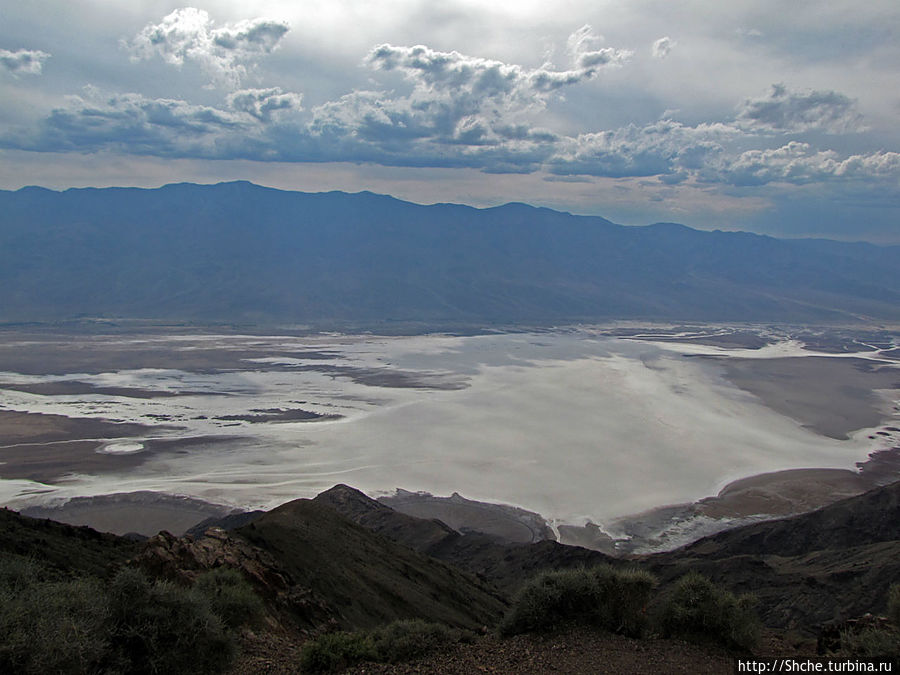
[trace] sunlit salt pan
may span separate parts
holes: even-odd
[[[341,481],[376,495],[399,487],[517,505],[563,523],[603,522],[664,504],[683,503],[713,494],[733,480],[764,472],[810,467],[852,469],[873,450],[872,430],[859,429],[847,441],[825,437],[770,408],[725,378],[719,361],[684,358],[682,354],[702,353],[724,357],[776,357],[811,354],[800,343],[785,341],[763,351],[608,338],[589,333],[508,334],[465,337],[423,336],[408,338],[279,338],[275,345],[254,336],[254,357],[245,370],[189,372],[178,370],[125,370],[82,377],[93,384],[185,392],[182,396],[142,399],[109,396],[101,413],[83,396],[40,396],[12,390],[0,391],[0,402],[6,409],[154,425],[153,438],[205,437],[208,445],[193,443],[182,452],[147,452],[136,465],[92,475],[68,475],[64,483],[48,487],[25,482],[0,481],[2,503],[18,500],[103,494],[122,491],[157,490],[252,508],[270,508],[296,497],[311,497]],[[291,358],[280,354],[282,341],[301,355],[308,348],[335,350],[342,365],[377,367],[385,372],[453,374],[467,383],[455,389],[392,387],[379,378],[356,380],[337,371],[271,368]],[[294,408],[342,417],[338,420],[235,424],[236,416]],[[142,452],[144,444],[120,438],[98,450],[111,456]],[[241,344],[234,338],[223,342],[223,348]]]
[[[143,443],[109,443],[96,450],[97,453],[115,455],[122,455],[133,454],[141,452],[145,449]]]

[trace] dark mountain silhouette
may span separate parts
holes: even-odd
[[[54,191],[33,187],[0,194],[0,321],[13,321],[108,317],[218,321],[378,324],[399,322],[474,324],[548,323],[612,318],[736,320],[844,321],[868,317],[900,319],[900,289],[897,282],[900,248],[817,240],[785,240],[739,232],[705,232],[670,223],[625,228],[598,217],[583,217],[515,203],[485,210],[450,204],[418,205],[375,194],[286,192],[238,182],[213,185],[175,184],[152,190],[119,188]]]
[[[813,631],[820,623],[884,611],[888,587],[900,577],[900,481],[806,514],[732,529],[703,539],[676,551],[626,559],[614,559],[597,551],[545,541],[529,544],[505,544],[483,534],[458,534],[439,521],[426,521],[396,512],[352,488],[340,484],[318,496],[315,500],[328,505],[362,526],[478,575],[511,595],[529,578],[541,571],[594,566],[599,564],[638,565],[656,573],[664,587],[691,571],[697,571],[738,592],[753,592],[759,597],[761,618],[771,627]]]
[[[596,551],[550,542],[509,544],[479,533],[457,533],[439,521],[428,521],[401,514],[347,486],[336,486],[313,500],[294,500],[228,532],[213,528],[206,536],[178,538],[164,533],[141,543],[79,527],[28,518],[0,509],[0,554],[24,555],[47,564],[63,575],[105,576],[128,559],[155,576],[179,580],[189,579],[204,569],[223,565],[238,568],[284,617],[292,614],[305,631],[327,627],[366,628],[398,618],[415,616],[456,626],[476,627],[494,624],[516,589],[537,572],[607,563],[650,570],[660,579],[662,592],[689,571],[699,572],[733,591],[756,593],[763,622],[772,629],[793,629],[813,636],[824,623],[885,611],[888,586],[900,577],[900,481],[800,516],[742,527],[708,537],[676,551],[624,559],[610,558]]]
[[[300,499],[290,502],[270,511],[235,531],[238,536],[266,551],[289,573],[296,584],[310,589],[332,609],[334,620],[344,628],[369,628],[398,619],[417,617],[475,630],[498,619],[507,606],[501,596],[464,572],[377,535],[351,522],[331,509],[313,501]]]
[[[530,578],[543,570],[585,567],[614,562],[613,558],[597,551],[562,544],[547,540],[531,544],[510,543],[480,532],[458,532],[437,519],[421,519],[398,512],[349,486],[338,485],[317,496],[314,501],[328,506],[350,520],[375,533],[472,573],[494,585],[509,595],[513,594]]]
[[[845,499],[812,512],[784,519],[745,526],[707,537],[676,551],[648,556],[641,562],[666,582],[695,570],[740,592],[753,592],[758,596],[763,620],[772,627],[806,629],[833,620],[843,620],[869,613],[884,612],[889,585],[900,579],[900,481],[854,497]]]

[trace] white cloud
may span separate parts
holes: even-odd
[[[0,68],[10,73],[14,76],[21,74],[39,75],[42,71],[43,62],[52,56],[48,53],[38,50],[28,50],[22,49],[15,51],[0,49]]]
[[[830,150],[822,151],[815,150],[810,144],[791,140],[787,145],[772,149],[746,151],[734,157],[725,158],[714,171],[703,171],[704,179],[718,182],[726,182],[736,185],[760,185],[775,182],[804,184],[844,179],[860,179],[870,181],[874,179],[900,179],[900,152],[881,152],[851,155],[843,159],[835,152]]]
[[[55,109],[41,124],[36,134],[13,133],[0,138],[0,146],[45,151],[68,151],[90,152],[102,149],[119,149],[130,153],[163,156],[183,156],[208,157],[216,155],[215,139],[224,134],[247,128],[249,118],[236,113],[174,99],[151,99],[135,93],[119,94],[105,97],[98,91],[88,88],[84,96],[69,96],[68,106]]]
[[[274,87],[233,89],[218,106],[198,105],[176,98],[152,98],[136,93],[107,96],[92,91],[53,110],[33,133],[5,133],[0,146],[24,149],[91,152],[105,150],[155,156],[299,162],[369,162],[387,166],[468,167],[491,173],[526,173],[542,171],[561,177],[657,177],[663,184],[721,184],[741,186],[896,178],[900,172],[897,152],[840,154],[797,142],[757,150],[769,133],[840,130],[858,129],[860,118],[853,100],[835,91],[792,91],[778,84],[764,97],[743,100],[734,119],[690,125],[673,119],[565,134],[539,125],[537,119],[554,120],[546,111],[565,87],[589,82],[606,70],[626,63],[632,52],[603,46],[602,40],[587,24],[568,37],[568,68],[558,68],[548,63],[533,67],[422,46],[377,45],[363,60],[377,78],[388,71],[403,76],[406,91],[357,89],[304,111],[301,94]],[[138,58],[157,56],[177,65],[193,59],[214,75],[236,85],[255,57],[275,49],[288,26],[256,19],[214,28],[206,12],[185,8],[144,29],[130,47]],[[675,44],[666,36],[653,43],[659,57]]]
[[[558,89],[594,78],[605,68],[621,65],[629,58],[630,52],[610,48],[599,50],[590,48],[590,27],[584,27],[569,40],[574,68],[559,71],[548,64],[535,68],[451,52],[443,52],[421,45],[408,47],[382,44],[371,50],[364,63],[374,70],[399,72],[412,86],[412,91],[407,97],[382,92],[356,91],[314,109],[311,128],[314,133],[350,136],[372,143],[391,143],[404,139],[427,139],[437,143],[479,146],[514,144],[521,150],[522,144],[546,143],[555,140],[555,134],[526,124],[528,115],[544,108]]]
[[[292,112],[299,112],[303,110],[301,103],[302,95],[298,93],[286,92],[277,87],[266,89],[246,89],[230,93],[227,97],[227,103],[231,109],[249,114],[262,121],[268,121],[282,117]]]
[[[672,49],[677,43],[667,36],[664,36],[653,42],[651,46],[651,53],[654,58],[661,59],[665,59],[670,53]]]
[[[635,176],[672,176],[679,182],[687,177],[685,172],[704,166],[708,158],[723,152],[723,144],[736,133],[735,129],[723,124],[688,126],[672,120],[662,120],[642,127],[631,124],[620,129],[582,134],[559,143],[554,154],[547,162],[548,170],[561,175],[575,174],[618,177]]]
[[[603,48],[599,46],[603,41],[603,37],[593,33],[592,27],[587,23],[568,37],[567,46],[576,67],[586,70],[607,65],[620,65],[633,55],[632,51],[612,48]]]
[[[855,101],[836,91],[807,90],[803,91],[791,91],[783,84],[773,84],[766,96],[754,99],[746,99],[740,106],[737,117],[737,123],[745,129],[766,132],[800,132],[816,130],[835,134],[862,130],[862,117],[857,110]]]
[[[158,56],[168,63],[177,66],[183,65],[185,61],[196,61],[215,83],[237,88],[258,57],[276,49],[289,28],[286,23],[258,18],[225,25],[217,28],[206,11],[190,7],[176,10],[165,17],[157,24],[148,24],[132,40],[123,43],[135,60],[146,59]]]

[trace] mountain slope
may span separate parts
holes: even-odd
[[[745,554],[795,556],[826,549],[848,549],[853,547],[900,540],[900,481],[826,506],[812,512],[784,519],[750,525],[712,535],[686,547],[686,551],[715,558]]]
[[[303,499],[290,502],[270,511],[234,532],[273,557],[298,585],[309,589],[335,612],[334,618],[341,627],[350,629],[369,628],[398,619],[419,618],[471,629],[493,624],[505,610],[506,604],[497,594],[470,575],[370,532],[344,518],[327,506]]]
[[[758,596],[760,613],[766,625],[779,628],[797,628],[808,631],[825,622],[885,611],[888,588],[900,578],[900,481],[801,515],[745,526],[713,535],[675,551],[642,557],[641,565],[651,570],[667,583],[691,571],[696,571],[739,592],[752,592]]]
[[[367,628],[399,618],[417,617],[472,628],[495,625],[512,593],[537,572],[607,563],[644,568],[660,578],[662,593],[687,572],[699,572],[736,592],[754,592],[759,598],[759,613],[768,627],[814,634],[822,623],[885,611],[888,586],[900,579],[900,522],[897,513],[899,482],[797,517],[751,525],[714,535],[673,552],[615,560],[595,551],[544,541],[532,544],[502,544],[484,535],[455,533],[439,522],[423,520],[397,513],[347,486],[336,486],[315,500],[295,500],[262,515],[230,533],[219,530],[196,540],[163,534],[141,543],[72,526],[28,518],[0,509],[0,556],[15,554],[36,558],[65,577],[84,574],[103,577],[130,558],[152,574],[175,579],[190,578],[200,570],[225,564],[241,569],[263,595],[288,609],[305,628],[318,628],[330,622],[346,628]]]
[[[509,543],[480,532],[460,533],[438,520],[422,519],[399,512],[346,485],[338,485],[317,496],[313,501],[329,507],[344,517],[367,529],[393,541],[464,570],[494,585],[510,596],[533,576],[541,571],[594,566],[617,561],[600,552],[546,540],[535,543]]]
[[[163,319],[374,323],[386,321],[422,322],[539,323],[614,318],[741,320],[847,320],[858,316],[900,319],[900,290],[896,279],[900,248],[810,240],[785,241],[746,233],[702,232],[666,223],[641,228],[621,227],[597,217],[582,217],[516,203],[485,210],[446,204],[422,206],[374,194],[284,192],[241,182],[204,186],[182,183],[152,190],[126,188],[0,191],[0,321],[69,319],[85,315]]]

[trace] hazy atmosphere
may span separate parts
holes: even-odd
[[[0,187],[155,186],[177,181],[215,182],[239,178],[274,187],[306,191],[371,190],[422,203],[454,201],[484,207],[518,200],[633,225],[673,220],[704,229],[741,229],[770,234],[900,243],[896,215],[900,197],[898,4],[890,0],[813,2],[505,2],[291,2],[242,3],[212,0],[196,7],[160,1],[67,3],[50,0],[6,5],[0,23]]]
[[[24,673],[565,673],[714,673],[813,669],[887,672],[900,661],[900,8],[899,0],[561,0],[329,1],[0,0],[0,672]]]

